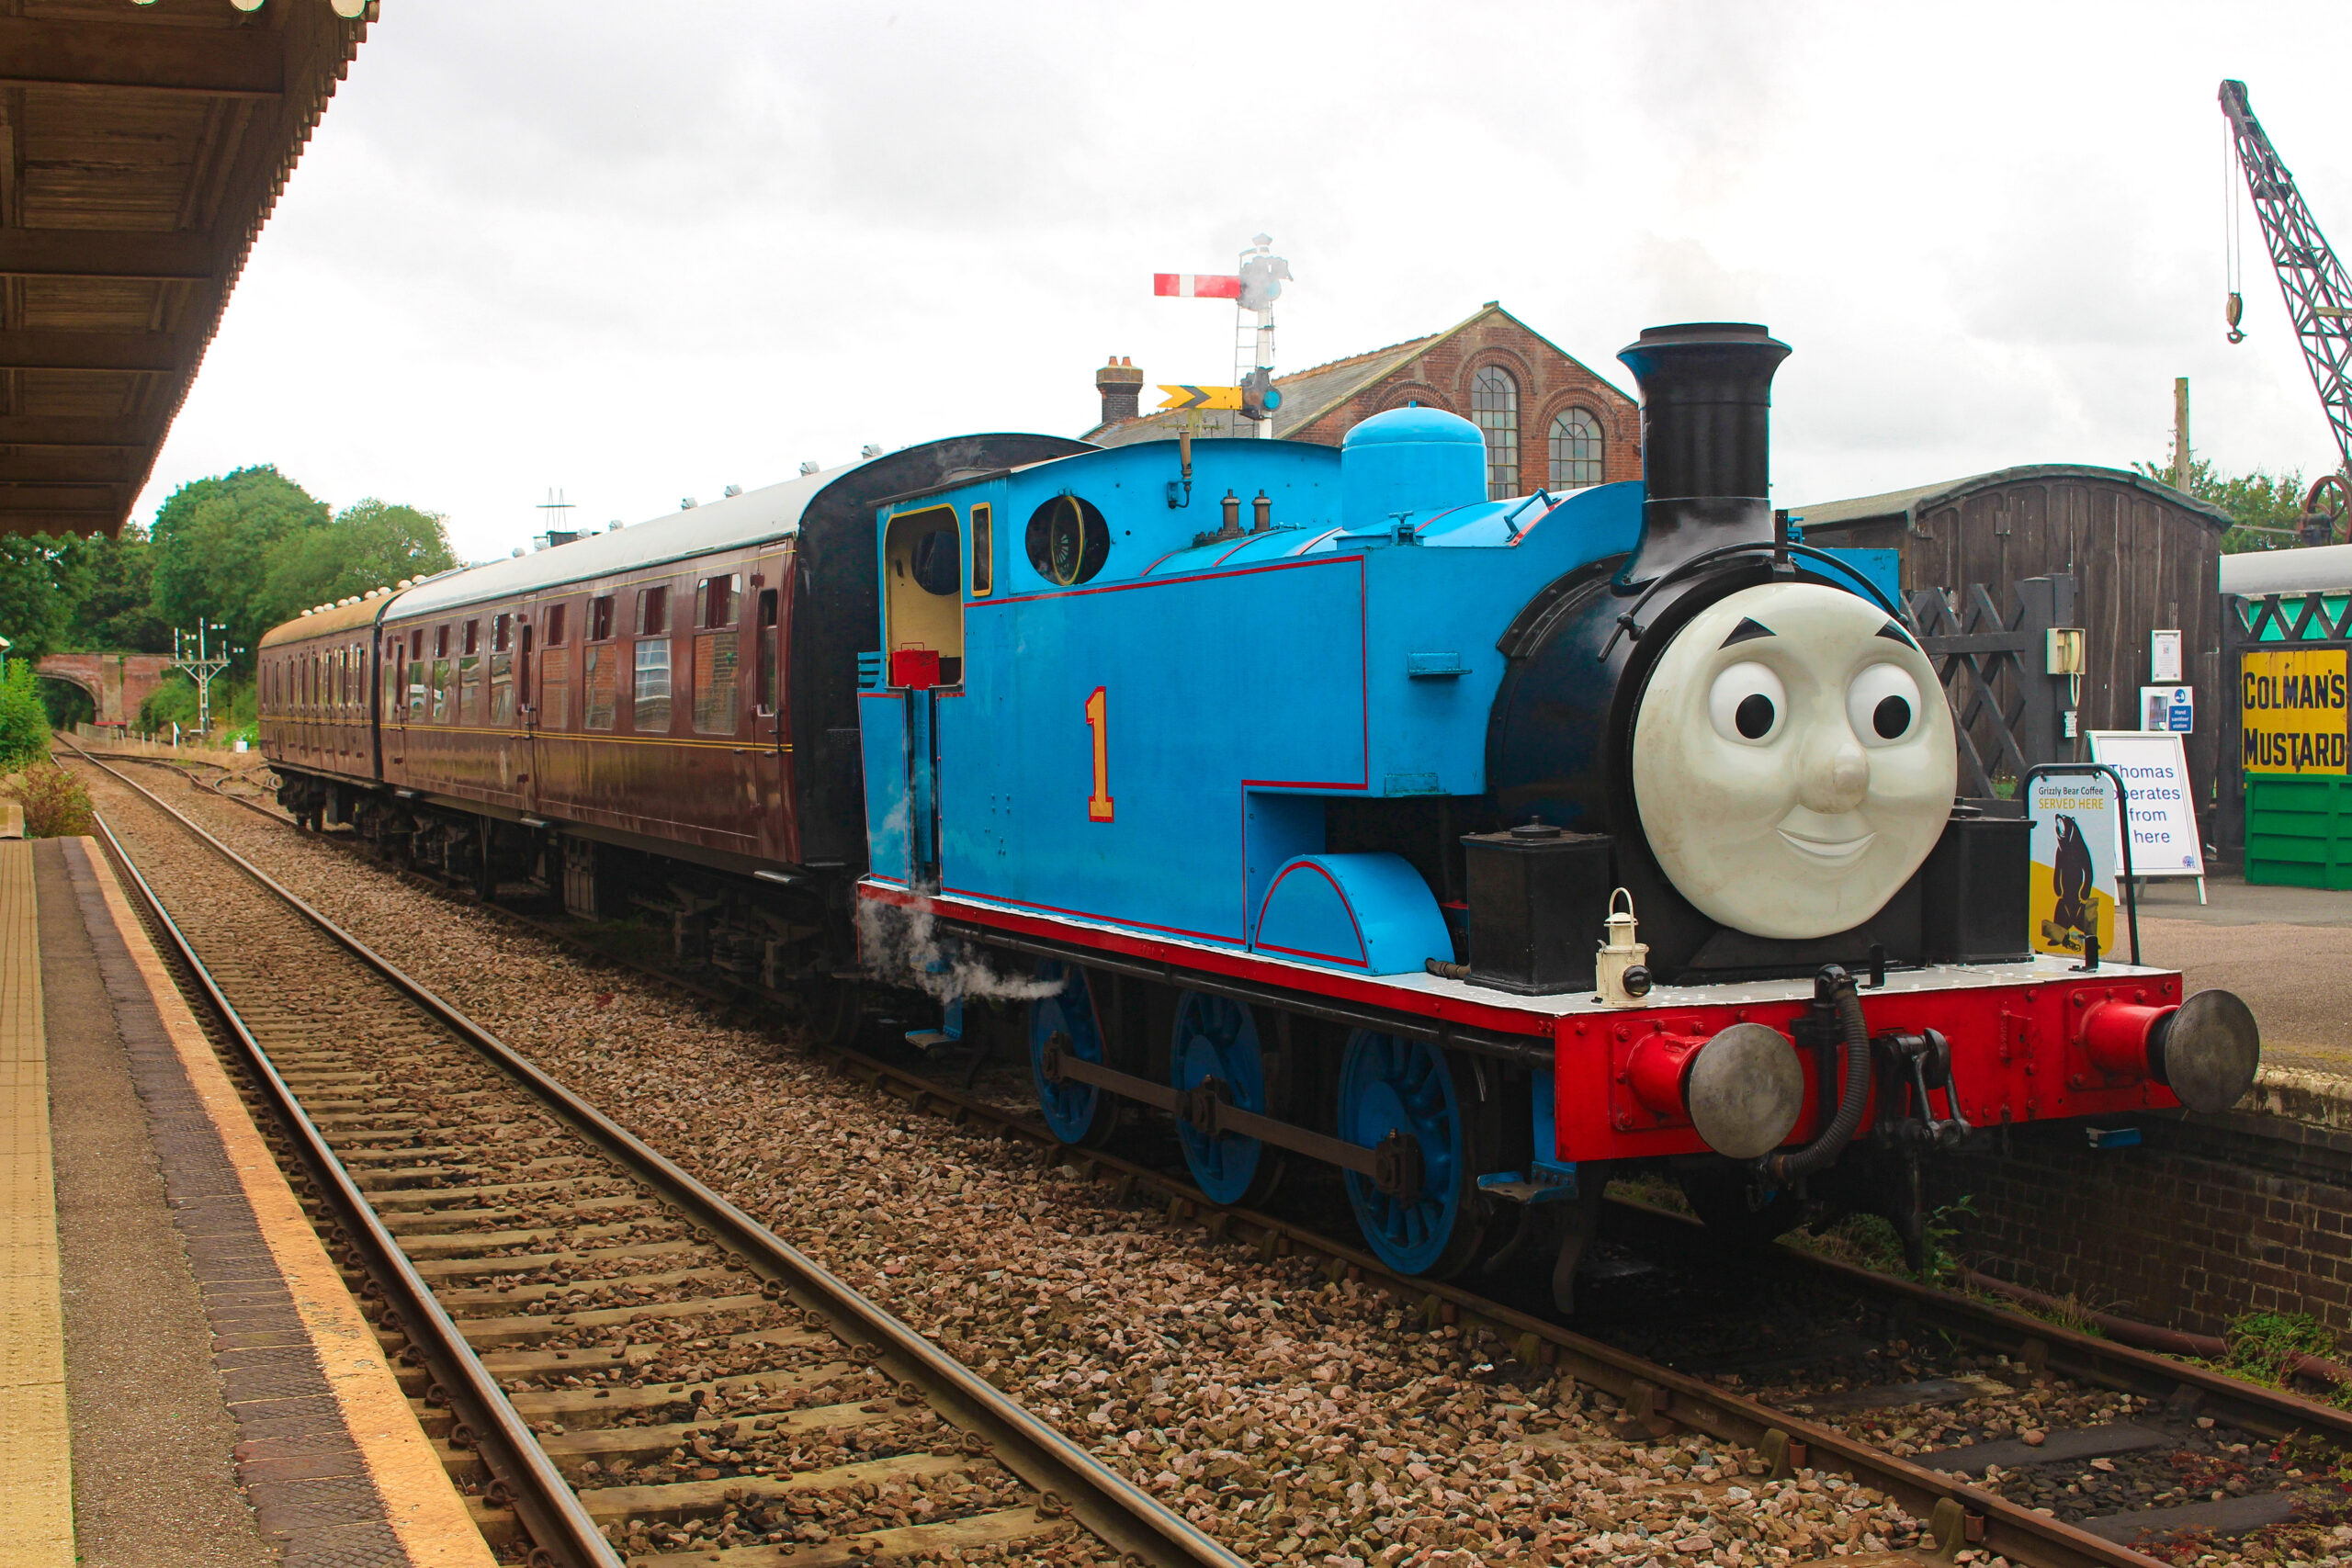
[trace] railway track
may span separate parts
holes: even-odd
[[[507,1558],[538,1563],[849,1563],[957,1550],[967,1556],[1235,1566],[1240,1560],[575,1096],[143,788],[140,792],[181,845],[147,859],[203,858],[172,867],[175,882],[203,876],[208,897],[168,905],[103,818],[104,841],[161,942],[230,1040],[349,1281],[378,1320],[401,1380],[487,1537]],[[243,874],[224,880],[217,856]]]
[[[1626,1429],[1654,1437],[1697,1433],[1759,1452],[1773,1472],[1833,1472],[1882,1490],[1928,1523],[1941,1556],[1970,1548],[2034,1565],[2149,1562],[2122,1543],[2147,1530],[2229,1533],[2326,1510],[2332,1495],[2316,1476],[2278,1493],[2178,1497],[2071,1524],[2003,1494],[2014,1491],[2040,1505],[2045,1489],[2014,1484],[2041,1467],[2109,1462],[2084,1479],[2113,1471],[2113,1457],[2188,1446],[2227,1453],[2233,1437],[2352,1451],[2352,1416],[2325,1405],[1995,1307],[1979,1300],[1794,1253],[1772,1263],[1875,1305],[1889,1324],[1917,1339],[1939,1337],[2002,1360],[2001,1375],[2021,1384],[2071,1379],[2162,1405],[2161,1414],[2073,1429],[2050,1422],[2035,1441],[1998,1438],[1973,1454],[1897,1454],[1851,1435],[1854,1416],[1947,1406],[1996,1382],[1942,1377],[1779,1390],[1767,1404],[1726,1387],[1720,1377],[1629,1353],[1471,1291],[1387,1274],[1371,1256],[1281,1216],[1217,1207],[1167,1171],[1111,1156],[1066,1148],[1025,1119],[916,1071],[855,1051],[820,1051],[836,1069],[910,1108],[987,1127],[1035,1146],[1039,1161],[1106,1182],[1121,1201],[1151,1203],[1201,1228],[1209,1242],[1318,1260],[1328,1278],[1365,1282],[1387,1292],[1429,1326],[1449,1325],[1492,1341],[1498,1359],[1565,1372],[1615,1400]],[[1689,1251],[1695,1227],[1675,1215],[1618,1204],[1611,1228],[1635,1245]],[[717,1004],[748,999],[736,987],[688,979],[649,964],[631,967]],[[561,928],[492,905],[503,916],[577,946]],[[219,792],[284,826],[284,819],[254,802]],[[1806,1363],[1803,1347],[1783,1358],[1792,1371]],[[1971,1482],[1996,1463],[1990,1484]]]

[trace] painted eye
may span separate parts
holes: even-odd
[[[1855,735],[1867,746],[1881,746],[1894,743],[1915,733],[1923,704],[1917,683],[1910,673],[1897,665],[1883,663],[1865,668],[1853,681],[1848,694],[1848,715]]]
[[[1710,691],[1709,712],[1715,728],[1724,739],[1747,744],[1762,744],[1778,734],[1788,701],[1781,682],[1769,667],[1751,660],[1728,667],[1717,675]]]

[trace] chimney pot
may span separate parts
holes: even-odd
[[[1136,418],[1140,412],[1140,398],[1144,378],[1142,371],[1134,367],[1130,358],[1113,355],[1105,365],[1096,372],[1095,382],[1102,402],[1101,424],[1108,424]]]

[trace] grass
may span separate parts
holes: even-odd
[[[1822,1230],[1794,1232],[1782,1238],[1785,1244],[1841,1262],[1942,1288],[1955,1288],[1961,1277],[1962,1261],[1952,1247],[1963,1221],[1973,1216],[1973,1196],[1963,1196],[1956,1201],[1930,1212],[1924,1225],[1923,1269],[1915,1276],[1906,1265],[1900,1235],[1889,1221],[1876,1213],[1856,1213]]]

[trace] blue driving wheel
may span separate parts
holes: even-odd
[[[1038,980],[1061,983],[1058,990],[1030,1001],[1029,1041],[1033,1077],[1044,1119],[1054,1134],[1068,1144],[1099,1147],[1117,1129],[1119,1107],[1116,1098],[1093,1085],[1068,1079],[1048,1081],[1044,1068],[1049,1041],[1062,1052],[1098,1065],[1104,1060],[1103,1043],[1084,970],[1049,959],[1038,965]]]
[[[1189,990],[1182,994],[1177,1010],[1170,1053],[1171,1082],[1180,1095],[1188,1095],[1213,1081],[1211,1091],[1226,1103],[1260,1114],[1270,1114],[1265,1066],[1256,1023],[1247,1003]],[[1180,1109],[1176,1120],[1179,1140],[1193,1177],[1206,1197],[1222,1205],[1255,1206],[1270,1196],[1283,1168],[1280,1153],[1255,1138],[1227,1132],[1205,1135]]]
[[[1368,1176],[1351,1170],[1343,1176],[1360,1228],[1374,1254],[1399,1273],[1443,1278],[1460,1270],[1476,1257],[1484,1233],[1484,1214],[1475,1190],[1462,1106],[1444,1055],[1434,1043],[1361,1029],[1351,1035],[1341,1066],[1338,1112],[1338,1135],[1363,1147],[1376,1148],[1394,1132],[1418,1145],[1422,1179],[1417,1190],[1387,1194]]]

